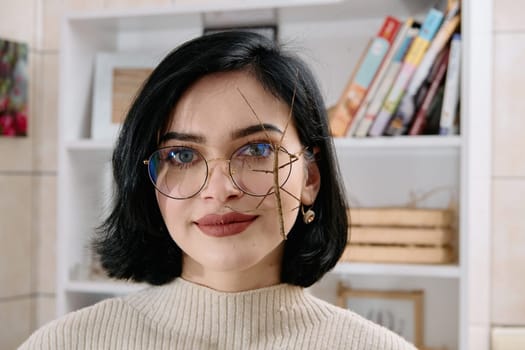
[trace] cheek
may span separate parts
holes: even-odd
[[[304,162],[296,162],[292,168],[290,175],[281,192],[281,196],[282,200],[287,202],[296,206],[300,205],[300,200],[303,189],[305,184],[307,172]]]

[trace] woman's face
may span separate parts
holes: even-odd
[[[247,194],[239,189],[230,177],[228,160],[233,153],[238,156],[239,161],[231,165],[236,169],[247,168],[233,171],[239,185],[260,190],[259,183],[245,183],[266,175],[273,179],[273,174],[265,175],[260,172],[247,172],[253,166],[244,164],[258,161],[272,150],[267,144],[281,144],[289,153],[298,155],[291,168],[290,176],[280,191],[284,233],[289,232],[297,217],[301,203],[308,205],[313,203],[319,187],[319,173],[315,162],[306,162],[296,129],[292,121],[288,122],[290,110],[287,105],[265,90],[256,79],[246,72],[215,73],[203,78],[190,87],[178,102],[166,134],[161,139],[161,147],[183,146],[170,149],[170,154],[181,172],[186,172],[202,162],[201,154],[208,162],[208,176],[205,186],[197,195],[183,200],[169,198],[157,191],[157,200],[166,225],[173,239],[183,251],[183,264],[182,277],[221,290],[244,290],[278,283],[284,242],[281,234],[277,200],[275,194],[259,197]],[[185,183],[199,182],[198,176],[192,174]],[[279,154],[279,164],[287,160],[284,153]],[[185,186],[174,191],[183,191],[191,186]]]

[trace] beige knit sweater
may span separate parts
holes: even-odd
[[[35,332],[19,349],[127,349],[228,349],[359,349],[374,350],[405,349],[414,350],[413,346],[385,328],[378,326],[351,312],[334,306],[312,296],[299,287],[283,284],[251,291],[232,293],[219,292],[178,278],[172,283],[158,287],[152,287],[131,295],[109,299],[70,314],[52,322]]]

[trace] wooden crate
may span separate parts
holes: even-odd
[[[446,209],[425,209],[415,208],[393,207],[387,207],[383,208],[352,208],[348,210],[349,222],[350,226],[371,226],[394,227],[451,227],[453,223],[453,211]]]
[[[348,244],[346,247],[340,260],[346,262],[361,262],[384,263],[428,264],[439,264],[450,263],[455,260],[455,255],[451,246],[417,246],[373,245],[358,245]]]
[[[417,227],[413,228],[401,227],[359,227],[350,227],[348,231],[348,241],[352,244],[389,245],[410,245],[437,246],[447,245],[451,243],[453,239],[453,231],[449,228],[421,228]]]
[[[452,263],[456,258],[454,253],[455,235],[452,211],[447,209],[424,209],[391,207],[393,208],[358,208],[349,210],[349,219],[348,244],[340,260],[351,262],[405,263],[435,264]]]

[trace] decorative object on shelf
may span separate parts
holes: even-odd
[[[277,32],[277,26],[273,25],[265,25],[261,26],[246,26],[224,27],[206,27],[203,31],[203,35],[209,34],[222,31],[235,30],[241,30],[253,32],[263,35],[268,38],[274,41],[278,41]]]
[[[114,139],[134,97],[140,87],[151,72],[158,60],[153,54],[122,52],[117,53],[103,52],[99,52],[96,56],[95,77],[93,99],[93,111],[91,129],[91,137],[94,139]]]
[[[385,327],[402,336],[406,339],[411,342],[419,349],[423,348],[424,338],[424,290],[405,291],[395,290],[380,290],[354,289],[339,282],[337,292],[338,306],[345,308],[357,313],[366,318]]]
[[[13,137],[18,136],[27,136],[28,112],[28,45],[24,43],[0,39],[0,137],[3,136]]]
[[[454,260],[453,245],[454,241],[453,212],[448,209],[423,209],[403,207],[392,207],[388,208],[357,208],[349,210],[350,225],[349,230],[349,241],[341,259],[343,261],[379,262],[394,263],[419,263],[428,264],[449,263]]]

